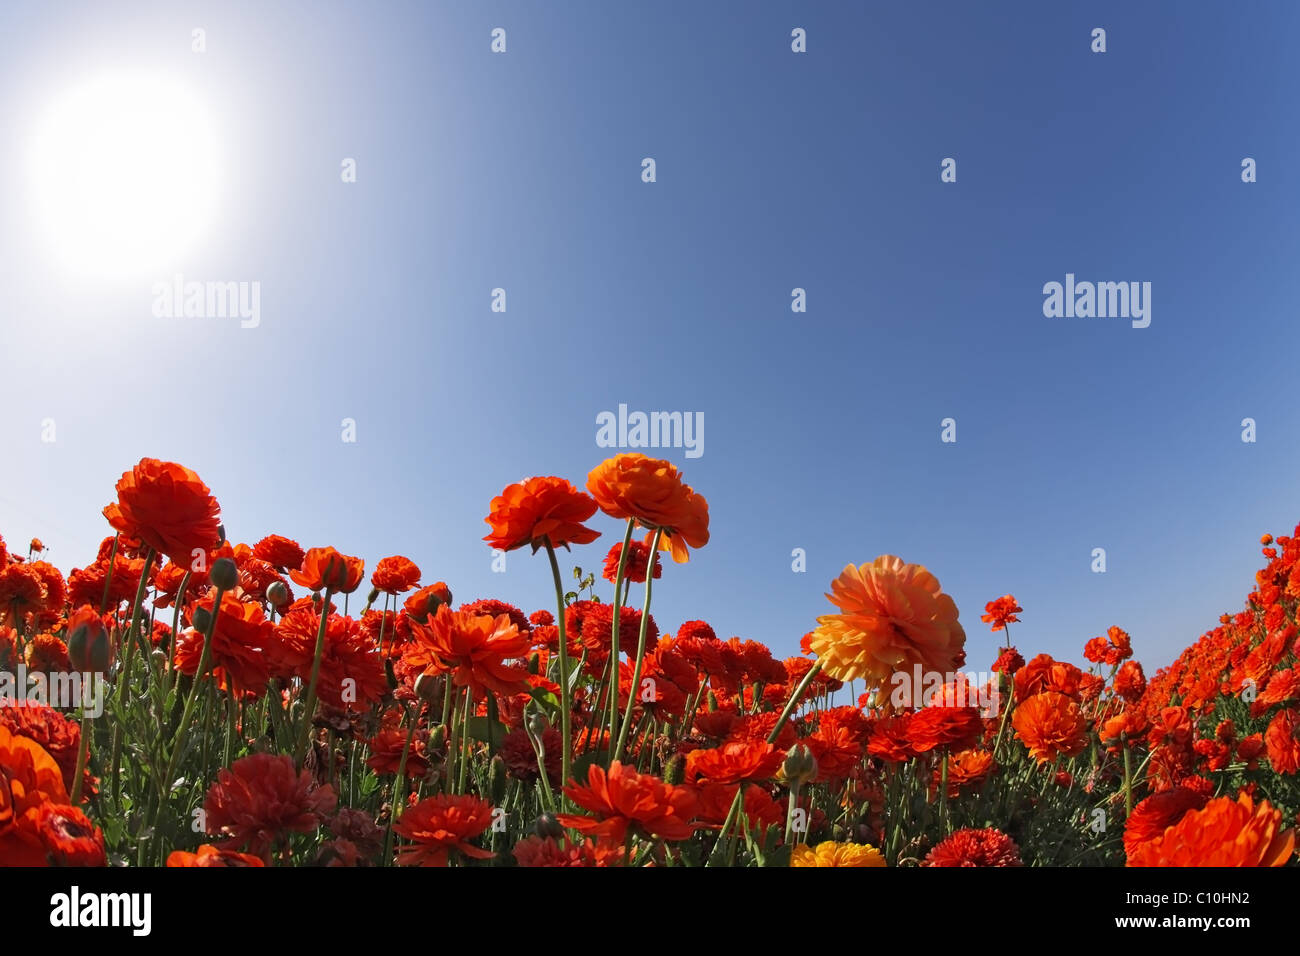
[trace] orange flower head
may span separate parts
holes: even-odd
[[[1008,835],[995,828],[958,830],[935,846],[926,857],[925,865],[932,867],[1018,867],[1022,865],[1017,845]]]
[[[265,867],[265,863],[259,857],[227,849],[220,848],[211,844],[203,844],[193,853],[178,850],[171,853],[166,860],[166,867],[232,868]]]
[[[483,833],[492,823],[493,807],[487,801],[468,795],[440,795],[424,799],[404,812],[393,828],[394,832],[412,842],[398,850],[397,863],[403,866],[442,867],[447,865],[450,852],[456,850],[474,859],[490,859],[494,854],[490,851],[477,847],[466,841]]]
[[[312,591],[328,590],[334,593],[349,594],[356,590],[364,576],[364,563],[362,559],[341,554],[333,548],[311,548],[306,552],[299,569],[290,571],[290,579]]]
[[[1053,691],[1045,691],[1029,698],[1017,706],[1011,720],[1017,736],[1026,745],[1031,755],[1042,764],[1059,756],[1073,757],[1087,745],[1087,721],[1077,703],[1063,694]]]
[[[883,867],[887,865],[884,857],[875,847],[868,845],[827,841],[819,844],[815,847],[805,844],[798,844],[792,849],[789,866],[794,867]]]
[[[1128,866],[1155,866],[1272,867],[1284,865],[1292,856],[1295,842],[1295,827],[1283,828],[1283,815],[1266,801],[1256,804],[1250,795],[1242,791],[1235,800],[1226,796],[1209,801],[1203,808],[1189,810],[1161,835],[1131,849],[1128,856]]]
[[[689,788],[667,784],[657,777],[641,774],[615,760],[607,772],[595,763],[588,769],[587,785],[572,783],[565,787],[565,792],[573,802],[594,816],[558,814],[560,824],[584,834],[621,844],[630,828],[638,836],[674,841],[688,839],[695,832],[691,822],[696,808],[696,796]]]
[[[417,586],[421,575],[419,567],[409,559],[402,556],[392,556],[381,559],[377,564],[371,578],[372,585],[381,591],[394,595],[406,592]]]
[[[297,771],[290,756],[256,753],[233,762],[231,766],[220,771],[207,793],[204,805],[208,833],[225,837],[231,848],[239,848],[264,858],[287,839],[289,833],[308,833],[316,830],[324,818],[336,808],[337,798],[330,785],[317,787],[309,770]]]
[[[888,554],[861,566],[848,565],[832,585],[830,600],[841,612],[822,616],[808,640],[811,651],[820,659],[825,675],[845,682],[864,678],[870,686],[883,687],[896,671],[910,672],[918,663],[923,670],[945,674],[954,670],[962,658],[965,634],[958,620],[958,609],[949,595],[943,593],[937,579],[922,566],[903,562],[900,558]],[[919,705],[921,689],[913,688],[914,703]]]
[[[602,462],[588,475],[587,488],[602,511],[617,519],[632,519],[647,529],[660,529],[664,532],[659,549],[670,552],[675,563],[683,563],[689,560],[689,548],[703,547],[709,540],[709,517],[707,500],[683,482],[675,466],[666,460],[653,459],[638,453],[617,455]]]
[[[686,779],[691,782],[706,780],[720,784],[765,781],[774,777],[784,761],[785,753],[763,740],[741,740],[726,742],[717,748],[694,750],[686,756]]]
[[[218,546],[221,536],[218,504],[208,488],[193,471],[175,463],[143,458],[131,471],[124,473],[116,485],[118,500],[102,509],[111,526],[125,536],[136,539],[156,552],[178,561],[189,562],[195,549],[206,552]]]
[[[1016,623],[1020,621],[1016,615],[1023,612],[1023,607],[1019,606],[1012,595],[1008,594],[986,604],[985,614],[981,616],[981,621],[990,625],[991,631],[995,632],[1006,629],[1008,623]]]
[[[410,666],[427,668],[432,673],[451,672],[456,685],[471,687],[477,697],[489,692],[508,696],[519,692],[527,686],[528,671],[520,659],[526,658],[531,648],[531,639],[528,633],[522,633],[506,613],[493,616],[453,610],[446,604],[440,606],[428,623],[411,622],[413,640],[405,647],[404,659]]]
[[[508,551],[528,544],[534,553],[548,542],[555,548],[592,542],[601,534],[581,524],[596,512],[596,503],[565,479],[551,476],[529,478],[522,482],[509,485],[491,502],[489,515],[485,519],[492,531],[483,538],[494,548]]]
[[[12,734],[7,727],[0,725],[0,862],[7,866],[47,866],[46,840],[42,837],[41,810],[45,805],[68,806],[69,800],[61,770],[51,755],[33,740]]]

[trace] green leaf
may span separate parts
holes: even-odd
[[[544,688],[539,687],[535,687],[530,689],[529,693],[533,700],[542,705],[551,712],[558,712],[560,705],[559,698],[552,692]]]
[[[469,736],[479,741],[489,742],[489,729],[492,733],[491,739],[499,742],[505,735],[507,731],[504,725],[498,721],[491,721],[486,717],[475,716],[470,718],[468,725]]]
[[[577,757],[572,762],[570,771],[572,778],[582,783],[587,780],[589,768],[594,764],[604,765],[608,758],[608,751],[603,750],[586,753]]]

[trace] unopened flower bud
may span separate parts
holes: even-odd
[[[68,623],[66,645],[69,660],[74,671],[100,673],[107,671],[112,657],[112,645],[103,621],[92,608],[86,607],[73,614]]]
[[[489,798],[492,803],[499,806],[504,801],[507,783],[506,766],[504,760],[500,755],[495,755],[490,763],[489,767],[488,784]]]
[[[792,786],[801,786],[811,783],[816,779],[818,772],[818,764],[811,750],[806,744],[796,743],[788,752],[782,765],[782,774],[785,780]]]
[[[277,580],[270,583],[266,589],[266,598],[271,605],[276,608],[281,608],[288,604],[290,595],[287,586],[281,581]]]
[[[527,665],[528,673],[532,675],[538,675],[540,672],[540,654],[534,653],[528,657]]]
[[[447,732],[446,724],[438,724],[431,729],[427,750],[430,752],[441,752],[445,747]]]
[[[212,565],[209,576],[213,585],[222,591],[230,591],[235,589],[238,584],[238,569],[234,561],[226,556],[216,560]]]
[[[380,593],[378,587],[372,587],[367,597],[366,604],[367,607],[371,606],[377,599]]]
[[[670,758],[664,766],[663,777],[665,783],[674,786],[679,785],[683,782],[684,774],[684,759],[681,753],[677,753]]]
[[[564,838],[564,830],[554,814],[545,812],[540,814],[534,823],[533,830],[539,837],[560,840]]]
[[[206,608],[198,605],[193,611],[191,617],[191,623],[194,628],[202,634],[206,634],[212,623],[212,616],[210,611]]]
[[[530,736],[535,740],[540,742],[545,732],[549,727],[549,723],[544,714],[539,711],[534,711],[526,718],[526,729]]]
[[[422,673],[415,679],[414,688],[415,695],[426,703],[432,705],[441,701],[441,692],[444,681],[437,675]]]

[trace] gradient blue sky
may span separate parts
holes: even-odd
[[[1297,144],[1294,4],[1111,4],[469,3],[4,4],[0,20],[0,308],[5,386],[0,531],[15,547],[37,534],[65,571],[91,560],[117,477],[144,455],[194,467],[218,496],[231,539],[252,542],[271,531],[367,557],[405,553],[464,600],[493,595],[532,609],[554,604],[545,557],[518,552],[494,575],[482,520],[495,493],[528,474],[584,477],[609,452],[595,445],[597,413],[618,408],[704,412],[704,457],[667,452],[711,503],[712,541],[686,565],[667,567],[653,607],[663,630],[695,617],[788,655],[829,605],[822,595],[841,568],[889,553],[929,566],[961,608],[971,667],[988,667],[996,642],[979,620],[985,602],[1010,590],[1026,609],[1012,636],[1023,651],[1080,660],[1083,642],[1119,623],[1151,673],[1242,601],[1260,564],[1257,535],[1295,526],[1300,411],[1284,385],[1296,350]],[[211,111],[222,148],[219,216],[202,240],[155,275],[103,279],[67,273],[36,234],[21,157],[45,106],[71,83],[129,68],[183,84]],[[261,323],[152,317],[151,283],[172,276],[261,282]],[[1152,322],[1044,318],[1042,286],[1070,272],[1082,279],[1152,282]],[[620,528],[598,516],[604,536],[566,562],[597,568]],[[939,182],[942,158],[958,159],[958,183]],[[940,443],[940,419],[957,419],[958,443]],[[807,289],[808,313],[791,314],[791,288]],[[490,30],[507,29],[508,53],[490,53]],[[808,53],[790,52],[791,28],[807,29]],[[489,311],[492,288],[507,289],[508,313]],[[1240,182],[1244,156],[1258,160],[1258,183]],[[1090,572],[1092,548],[1107,549],[1108,573]],[[1090,52],[1090,30],[1107,29],[1107,53]],[[357,159],[358,182],[340,182],[342,158]],[[207,29],[207,53],[190,52],[193,27]],[[640,182],[644,156],[657,159],[658,182]],[[1257,419],[1258,443],[1240,441],[1245,416]],[[791,572],[792,548],[807,549],[807,573]],[[358,442],[340,441],[342,418],[357,420]],[[57,441],[40,441],[44,418],[57,422]]]

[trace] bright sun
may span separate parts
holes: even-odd
[[[50,107],[35,134],[30,158],[37,220],[65,263],[78,271],[107,276],[134,275],[165,267],[204,231],[212,217],[218,195],[214,137],[204,109],[182,86],[158,77],[135,75],[104,76],[70,91]]]

